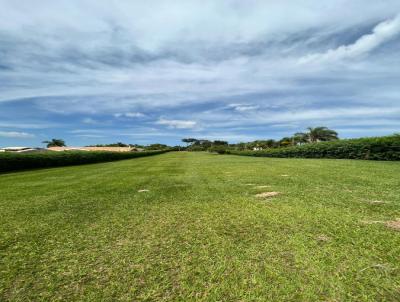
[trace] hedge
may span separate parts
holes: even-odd
[[[52,151],[40,153],[27,153],[29,154],[11,153],[5,152],[0,154],[0,172],[6,172],[10,171],[31,169],[64,166],[77,165],[93,163],[106,162],[141,157],[161,154],[169,151],[167,150],[163,150],[161,151],[129,152],[101,152],[97,151],[93,152],[85,151],[70,151],[56,152]]]
[[[226,153],[238,155],[268,157],[277,157],[286,158],[290,157],[303,158],[325,158],[348,159],[379,160],[389,160],[393,161],[400,160],[400,135],[395,135],[391,136],[341,140],[330,142],[322,142],[290,147],[271,149],[259,151],[233,151],[227,150]]]

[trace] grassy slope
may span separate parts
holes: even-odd
[[[400,163],[340,160],[278,159],[212,155],[204,153],[186,153],[182,152],[110,163],[41,170],[0,175],[0,301],[58,300],[101,301],[342,301],[400,301],[400,233],[387,228],[382,224],[362,224],[361,220],[392,220],[400,215]],[[253,194],[270,190],[284,193],[268,201],[259,201]],[[272,186],[265,189],[256,188],[245,183]],[[384,200],[386,204],[368,204],[372,200]],[[321,234],[330,237],[328,241],[316,240]],[[138,189],[149,189],[149,192],[137,193]]]

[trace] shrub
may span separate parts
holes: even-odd
[[[271,157],[287,157],[310,158],[327,158],[350,159],[381,160],[400,160],[400,136],[396,135],[391,136],[354,139],[349,139],[330,142],[323,142],[291,147],[271,149],[260,151],[230,151],[231,154],[252,156]]]
[[[165,150],[162,151],[131,152],[102,152],[74,151],[52,152],[24,154],[12,153],[0,153],[0,172],[40,168],[51,167],[75,165],[113,161],[148,156],[169,152]]]
[[[208,151],[213,153],[224,154],[228,153],[227,146],[225,145],[215,145],[211,146],[208,150]]]

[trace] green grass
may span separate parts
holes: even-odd
[[[157,156],[106,163],[20,172],[0,175],[0,301],[400,301],[400,233],[380,223],[367,224],[362,221],[386,221],[400,218],[400,163],[342,160],[258,158],[200,153],[174,152]],[[264,191],[277,191],[283,194],[267,200],[257,199],[254,195]],[[272,186],[268,188],[257,188],[249,184]],[[386,203],[371,204],[375,199]],[[318,236],[325,236],[328,240],[319,240]],[[138,193],[141,188],[150,191]]]

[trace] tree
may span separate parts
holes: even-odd
[[[54,139],[54,138],[50,141],[44,141],[41,143],[47,144],[47,148],[52,147],[62,147],[66,146],[65,141],[61,139]]]
[[[228,142],[226,141],[219,140],[215,140],[213,143],[213,145],[228,145]]]
[[[207,150],[208,148],[212,146],[212,142],[208,140],[203,139],[201,140],[197,140],[199,141],[195,142],[195,146],[196,144],[199,145],[200,145],[203,150]]]
[[[293,139],[289,137],[285,137],[283,138],[279,141],[279,145],[283,147],[285,147],[293,145]]]
[[[129,147],[130,145],[122,143],[123,142],[118,142],[116,143],[106,144],[102,144],[90,145],[87,147]]]
[[[234,146],[235,149],[241,151],[245,150],[247,146],[247,144],[243,142],[239,142],[241,143],[238,143],[235,145]]]
[[[305,143],[309,142],[309,135],[307,133],[299,132],[297,133],[295,133],[292,138],[293,142],[293,145],[296,145]]]
[[[169,148],[170,147],[164,144],[161,144],[157,143],[155,144],[151,144],[145,147],[146,150],[164,150]]]
[[[307,136],[308,134],[308,140],[313,143],[315,142],[324,141],[329,141],[338,140],[338,134],[337,132],[326,127],[318,127],[312,128],[314,127],[307,127],[308,131]]]
[[[181,140],[183,141],[181,142],[187,143],[185,144],[190,145],[198,141],[197,139],[191,138],[185,138]]]

